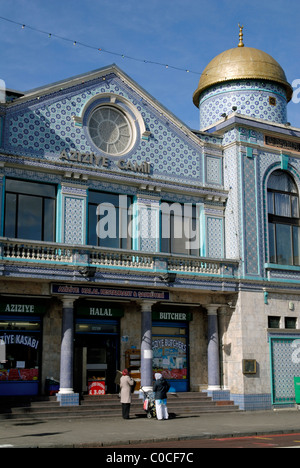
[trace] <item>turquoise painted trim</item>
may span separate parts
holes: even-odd
[[[270,337],[269,340],[269,347],[270,365],[270,374],[271,382],[270,380],[271,390],[271,402],[273,406],[274,404],[275,397],[274,386],[274,379],[273,366],[273,362],[272,343],[272,338],[276,338],[274,337]]]
[[[82,200],[82,211],[83,209],[82,218],[82,230],[81,228],[82,233],[82,237],[81,241],[82,245],[85,245],[86,243],[86,215],[87,209],[86,200],[86,196],[82,197],[78,197]]]
[[[239,175],[241,183],[240,184],[240,191],[239,200],[241,201],[240,212],[241,217],[240,234],[240,247],[242,251],[241,260],[243,274],[245,278],[246,271],[245,273],[245,251],[244,222],[243,224],[244,216],[244,202],[243,204],[244,199],[243,197],[244,193],[244,189],[243,168],[243,154],[241,150],[239,152]]]
[[[204,204],[199,205],[199,213],[200,233],[200,257],[206,257],[207,249],[207,245],[206,228],[206,224],[205,211]]]
[[[1,209],[1,235],[3,238],[4,234],[4,225],[5,207],[5,190],[6,180],[6,176],[3,176],[2,181],[2,192]]]
[[[264,293],[264,304],[268,305],[268,296],[269,294],[266,290]]]
[[[162,201],[160,198],[159,203],[159,210],[158,227],[158,233],[159,231],[158,240],[158,252],[161,252],[161,243],[162,223],[162,214],[161,207]]]
[[[256,201],[255,205],[256,209],[256,223],[257,243],[257,275],[261,275],[261,264],[260,245],[260,234],[259,229],[260,225],[259,212],[259,199],[258,186],[257,179],[258,181],[257,172],[257,167],[258,165],[257,158],[255,158],[254,161],[255,182],[255,195]]]
[[[140,242],[139,235],[139,216],[138,201],[137,196],[134,196],[133,200],[132,209],[132,224],[131,222],[132,230],[131,234],[132,236],[132,249],[136,251],[138,251]]]
[[[281,161],[281,168],[282,170],[286,170],[288,169],[290,156],[288,155],[282,154],[280,155]]]
[[[88,228],[89,222],[88,224],[89,216],[89,189],[87,189],[86,200],[86,205],[85,222],[85,238],[82,240],[86,241],[82,243],[85,245],[88,245]]]
[[[249,147],[246,148],[247,157],[251,159],[253,158],[253,148]]]
[[[271,173],[278,167],[280,167],[280,163],[276,162],[270,167],[268,169],[263,178],[263,189],[262,187],[263,193],[263,214],[264,232],[265,254],[265,260],[266,262],[269,258],[269,239],[268,218],[268,213],[267,192],[267,180],[268,180]]]
[[[282,265],[269,263],[265,263],[264,268],[269,269],[274,269],[288,271],[296,271],[300,272],[300,266],[296,266]]]
[[[160,242],[160,205],[159,206],[159,207],[154,209],[156,213],[155,219],[156,223],[156,252],[160,252],[160,246],[161,248]],[[161,199],[160,202],[161,204]]]
[[[264,231],[265,238],[264,243],[265,241],[265,261],[269,260],[269,240],[268,221],[268,217],[267,194],[267,182],[271,173],[277,169],[281,168],[281,162],[276,162],[270,166],[264,175],[263,180],[263,198],[264,220],[264,227],[265,233]],[[291,173],[291,175],[295,177],[297,185],[298,191],[300,191],[300,176],[294,167],[288,164],[287,170]]]
[[[299,335],[292,333],[290,333],[287,337],[283,334],[268,336],[269,343],[270,363],[271,391],[272,405],[281,406],[285,406],[290,405],[295,403],[293,401],[283,402],[275,402],[274,382],[273,363],[272,344],[273,340],[280,339],[280,340],[284,340],[299,339]]]
[[[4,118],[2,115],[0,118],[0,147],[4,146],[3,145],[3,134],[4,122]]]
[[[61,243],[62,241],[62,188],[60,184],[59,184],[57,188],[57,192],[56,211],[56,242]]]

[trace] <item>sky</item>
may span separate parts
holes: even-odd
[[[215,56],[226,50],[237,46],[239,41],[239,23],[244,26],[244,45],[266,51],[280,63],[290,83],[300,79],[300,27],[300,0],[110,0],[49,0],[0,0],[0,79],[4,80],[7,88],[25,91],[97,69],[115,63],[152,96],[192,129],[199,130],[199,111],[193,104],[192,97],[204,69]],[[291,102],[288,107],[288,121],[300,129],[300,103]],[[295,85],[295,94],[299,97],[297,91],[300,87]]]

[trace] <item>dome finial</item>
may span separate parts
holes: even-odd
[[[244,47],[243,38],[243,30],[244,26],[242,26],[239,24],[240,31],[239,35],[240,41],[238,45],[238,47]]]

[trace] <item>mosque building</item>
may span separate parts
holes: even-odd
[[[83,393],[117,393],[115,378],[118,369],[129,367],[139,386],[152,388],[154,372],[161,371],[177,392],[206,392],[217,400],[232,400],[243,410],[258,410],[295,404],[294,377],[300,377],[300,221],[299,202],[300,180],[300,131],[287,121],[287,106],[294,93],[281,66],[268,53],[245,46],[242,26],[239,45],[216,56],[205,68],[192,100],[199,109],[199,130],[191,129],[164,107],[118,67],[113,65],[26,92],[6,91],[6,101],[0,103],[0,275],[0,395],[44,395],[49,377],[59,382],[58,400],[73,399],[75,405]]]

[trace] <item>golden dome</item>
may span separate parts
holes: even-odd
[[[285,89],[288,102],[291,100],[293,92],[291,85],[288,82],[284,71],[277,61],[268,54],[260,50],[253,48],[245,47],[241,40],[238,47],[223,52],[212,60],[205,69],[201,76],[198,87],[193,96],[193,102],[199,108],[199,102],[200,94],[207,88],[217,84],[233,80],[250,79],[259,79],[271,81],[281,84]]]

